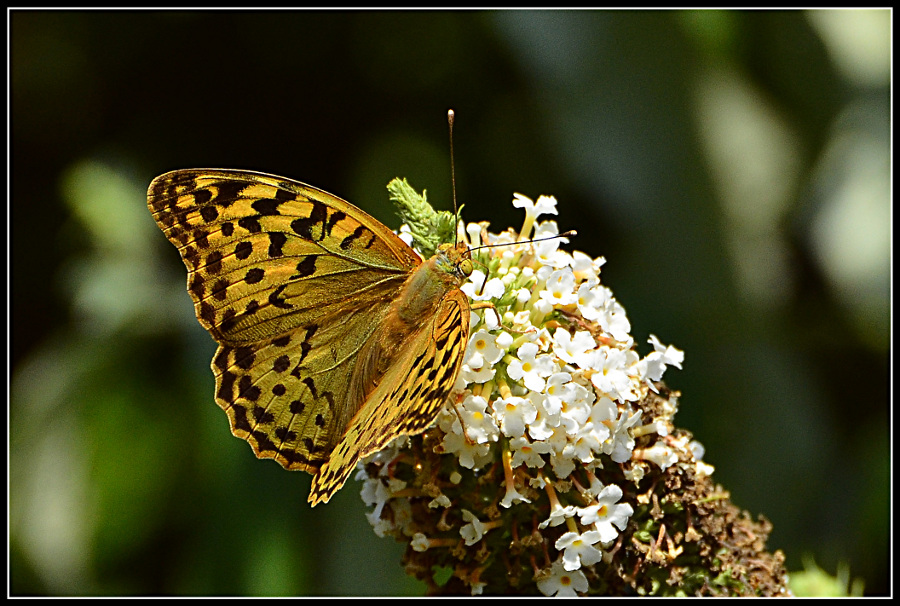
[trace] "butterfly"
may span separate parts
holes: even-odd
[[[470,303],[459,287],[473,271],[471,256],[465,243],[441,245],[435,255],[424,261],[389,228],[347,201],[303,183],[274,175],[238,170],[192,169],[169,172],[154,179],[148,188],[148,206],[159,227],[178,250],[188,271],[187,285],[199,322],[219,345],[210,366],[215,376],[215,401],[228,415],[233,435],[248,441],[258,458],[273,458],[288,470],[303,470],[314,475],[308,501],[313,505],[327,501],[342,486],[361,458],[380,450],[398,436],[421,434],[432,422],[451,392],[460,369],[469,336]]]

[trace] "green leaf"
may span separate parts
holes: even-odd
[[[458,221],[458,215],[445,211],[435,211],[431,205],[427,202],[425,189],[421,195],[404,179],[394,178],[387,186],[391,199],[395,204],[402,222],[408,225],[416,248],[427,258],[433,255],[441,243],[455,243],[455,228]]]

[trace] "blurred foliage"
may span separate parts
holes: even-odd
[[[300,179],[352,201],[394,226],[385,184],[404,176],[441,208],[451,208],[445,110],[454,107],[458,196],[467,220],[489,220],[497,231],[522,220],[510,203],[513,192],[557,195],[560,229],[579,229],[572,247],[607,259],[603,277],[627,310],[642,352],[649,332],[686,351],[685,370],[667,378],[682,393],[680,423],[706,445],[707,459],[737,504],[774,522],[769,548],[785,550],[789,569],[799,570],[807,552],[829,570],[846,561],[871,594],[887,594],[889,557],[890,11],[298,11],[10,11],[11,189],[10,590],[13,595],[291,595],[417,594],[423,587],[402,575],[398,545],[373,535],[352,481],[326,507],[307,507],[309,477],[254,458],[244,442],[233,438],[212,397],[212,342],[193,317],[181,263],[148,214],[144,190],[154,176],[179,167],[251,168]]]
[[[791,590],[795,595],[805,597],[858,597],[863,595],[863,580],[858,578],[851,580],[849,569],[845,563],[838,563],[836,576],[832,576],[817,566],[813,558],[804,556],[803,561],[804,567],[802,571],[791,574],[790,585]]]

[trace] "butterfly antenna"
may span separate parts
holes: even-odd
[[[470,249],[470,252],[474,252],[486,248],[494,248],[506,246],[512,246],[538,242],[562,238],[577,236],[577,230],[570,230],[563,233],[546,237],[527,240],[519,242],[513,242],[493,244],[486,244]]]
[[[455,114],[453,109],[448,109],[448,123],[449,131],[450,151],[451,173],[451,183],[454,212],[454,222],[457,222],[458,213],[455,178],[455,168],[453,144],[453,129]],[[455,228],[455,239],[457,236]]]

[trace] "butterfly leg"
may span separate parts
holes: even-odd
[[[467,443],[467,444],[471,446],[475,444],[475,441],[470,438],[466,430],[466,425],[459,409],[458,402],[459,398],[460,397],[456,396],[451,398],[451,402],[454,410],[460,423],[462,430],[463,436]]]
[[[492,309],[497,318],[497,324],[500,325],[502,324],[502,319],[499,312],[496,307],[492,302],[488,301],[477,301],[470,304],[470,310],[483,309]]]

